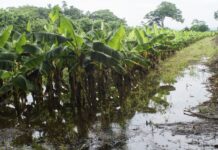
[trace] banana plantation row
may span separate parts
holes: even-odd
[[[214,33],[208,32],[203,33],[188,31],[175,31],[167,29],[158,28],[158,26],[129,28],[121,25],[116,31],[111,31],[102,21],[101,28],[94,28],[90,31],[85,33],[82,29],[65,16],[61,14],[59,7],[55,7],[49,15],[49,23],[45,27],[46,32],[31,32],[31,24],[29,21],[26,29],[23,33],[19,33],[13,30],[13,26],[9,26],[1,30],[0,39],[0,107],[12,106],[16,108],[16,113],[18,117],[30,105],[36,109],[40,109],[40,107],[46,105],[50,111],[67,106],[75,111],[86,108],[96,109],[100,105],[107,104],[107,101],[122,101],[126,98],[128,90],[129,92],[137,80],[138,75],[146,75],[149,69],[153,68],[162,60],[174,53],[175,51],[185,47],[203,38],[214,35]],[[28,102],[31,96],[34,101],[29,105]]]

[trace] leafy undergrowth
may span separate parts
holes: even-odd
[[[214,41],[215,38],[214,37],[210,37],[201,40],[182,50],[177,52],[174,56],[169,58],[161,64],[159,68],[161,77],[164,83],[170,83],[175,81],[176,77],[182,73],[183,69],[187,67],[190,64],[195,63],[199,61],[203,58],[207,58],[208,60],[206,61],[210,62],[218,52],[218,47]]]

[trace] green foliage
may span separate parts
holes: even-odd
[[[210,30],[207,24],[206,23],[206,22],[195,19],[194,21],[193,19],[192,25],[190,29],[194,31],[205,32]]]
[[[104,10],[99,10],[94,12],[89,15],[90,18],[96,20],[100,19],[101,20],[105,21],[106,22],[113,22],[115,21],[121,23],[119,24],[124,24],[126,23],[125,20],[119,18],[113,14],[110,10],[106,9]]]
[[[125,36],[125,29],[122,25],[117,31],[116,33],[115,31],[115,33],[108,43],[108,45],[112,48],[117,50],[121,50],[123,47],[122,48],[123,43],[122,43]]]
[[[91,30],[95,22],[101,22],[103,21],[109,25],[112,29],[116,29],[117,28],[122,24],[126,24],[126,21],[117,17],[113,13],[108,10],[102,10],[91,13],[88,12],[86,13],[73,6],[68,6],[66,2],[63,2],[63,6],[62,7],[58,6],[55,6],[51,11],[51,8],[46,8],[30,6],[24,6],[16,8],[12,7],[5,9],[0,9],[0,26],[4,27],[13,24],[15,30],[19,32],[23,32],[25,27],[27,32],[34,31],[36,32],[41,31],[41,32],[46,30],[44,27],[46,26],[48,30],[48,22],[50,21],[54,23],[58,18],[60,12],[66,16],[71,19],[76,21],[80,25],[83,30],[87,32]],[[47,19],[49,18],[50,20]]]
[[[28,21],[26,30],[29,32],[33,31],[32,30],[31,27],[31,23],[32,22]]]
[[[182,14],[181,10],[178,9],[175,4],[168,2],[165,1],[161,3],[156,10],[152,11],[147,14],[146,14],[144,18],[148,20],[148,24],[150,25],[157,24],[162,27],[164,27],[164,21],[166,17],[172,18],[173,19],[179,22],[183,22],[184,20],[182,16]]]
[[[49,17],[52,23],[56,23],[55,22],[59,17],[59,15],[61,10],[59,6],[55,6],[49,14]]]
[[[29,90],[32,88],[28,80],[22,75],[20,75],[16,76],[15,78],[13,78],[12,82],[13,84],[16,88],[24,90],[24,91]]]
[[[41,32],[34,32],[33,34],[35,41],[42,43],[45,42],[51,43],[55,43],[57,42],[59,44],[63,43],[70,40],[70,39],[65,37],[58,34],[51,33]]]
[[[214,14],[214,17],[217,21],[218,19],[218,12],[217,10]]]
[[[159,60],[169,56],[175,51],[185,47],[194,42],[208,36],[213,36],[212,32],[176,31],[160,28],[156,25],[133,28],[126,28],[122,23],[116,30],[112,30],[111,26],[101,20],[94,21],[86,20],[89,28],[79,26],[79,20],[72,21],[70,17],[61,13],[61,9],[57,6],[55,6],[46,21],[46,31],[34,31],[34,25],[31,20],[22,28],[23,32],[17,32],[16,29],[12,32],[13,27],[9,26],[2,30],[0,38],[0,98],[4,96],[8,97],[4,100],[12,99],[14,106],[18,108],[17,114],[20,115],[19,110],[24,110],[23,106],[26,98],[30,92],[33,97],[36,105],[44,104],[47,99],[46,104],[51,105],[51,109],[55,109],[56,107],[60,107],[60,101],[64,97],[73,109],[78,108],[82,105],[85,107],[94,107],[100,104],[97,98],[101,99],[101,103],[110,96],[107,91],[111,87],[115,87],[115,91],[122,101],[127,96],[123,94],[131,90],[134,78],[140,73],[145,74],[149,69],[154,67],[159,64]],[[102,13],[97,12],[94,16],[98,17],[103,16],[109,12],[108,11]],[[109,21],[118,18],[110,18],[111,16],[105,20]],[[88,31],[83,31],[82,27]],[[88,30],[92,24],[90,31]]]
[[[33,31],[41,31],[45,30],[43,28],[47,21],[49,9],[45,8],[36,7],[30,6],[24,6],[16,8],[12,7],[7,9],[1,9],[0,12],[0,26],[5,26],[13,24],[15,30],[20,32],[24,31],[25,28],[26,30],[26,26],[28,22],[31,22],[32,27],[31,25]],[[27,30],[28,32],[28,29]]]
[[[64,14],[72,19],[76,20],[74,19],[78,20],[76,19],[80,19],[86,16],[82,13],[84,12],[80,10],[79,9],[74,7],[75,6],[70,6],[69,8],[67,7],[63,8],[63,14]]]
[[[60,33],[65,35],[65,36],[70,38],[72,39],[74,48],[77,49],[81,47],[83,43],[83,39],[78,35],[77,34],[75,31],[72,23],[71,20],[64,16],[63,15],[60,19],[60,23],[59,30]]]
[[[109,24],[109,25],[112,29],[116,29],[119,28],[120,25],[126,25],[126,21],[123,19],[118,18],[117,16],[113,14],[110,10],[104,9],[106,10],[99,10],[94,12],[90,14],[88,14],[88,17],[91,19],[96,21],[97,20],[103,21],[104,22],[108,24]]]
[[[117,60],[117,61],[121,59],[121,57],[119,53],[113,49],[107,46],[102,43],[98,42],[94,42],[96,43],[93,43],[93,48],[94,50],[105,54],[112,57],[112,58]]]
[[[22,53],[23,51],[23,47],[22,46],[26,44],[26,35],[24,32],[19,38],[15,45],[16,51],[18,53]]]
[[[8,71],[2,70],[0,70],[0,79],[5,80],[6,80],[12,77],[12,73]]]
[[[32,55],[38,54],[42,51],[41,50],[38,46],[31,44],[26,44],[22,46],[23,50],[23,54],[24,53]]]
[[[2,48],[6,43],[10,36],[11,32],[13,28],[13,26],[11,25],[9,26],[2,31],[0,37],[0,48]]]
[[[43,55],[36,55],[38,56],[34,56],[34,57],[29,59],[25,62],[24,63],[24,67],[28,70],[37,69],[35,68],[40,68],[40,65],[41,67],[43,60],[44,62],[45,56]]]
[[[79,18],[78,23],[82,30],[83,28],[84,32],[88,32],[88,31],[92,30],[93,25],[94,21],[91,19],[87,17],[84,17],[80,19]]]

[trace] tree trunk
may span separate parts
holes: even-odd
[[[165,18],[162,18],[161,21],[161,27],[164,28],[164,22]]]
[[[89,105],[91,104],[92,106],[96,106],[96,88],[95,84],[96,84],[94,76],[92,72],[90,73],[88,73],[88,78],[87,76],[88,80],[88,100],[90,104]]]
[[[17,114],[18,119],[21,119],[21,107],[19,99],[18,90],[15,88],[13,88],[13,92],[14,104]]]
[[[70,72],[69,70],[69,77],[70,91],[70,102],[73,109],[74,110],[75,109],[76,97],[76,80],[75,73],[74,72]]]
[[[3,81],[4,80],[0,79],[0,89],[3,85]],[[1,103],[4,99],[4,98],[0,96],[0,101]]]
[[[61,95],[61,75],[62,77],[61,73],[61,69],[57,68],[55,70],[54,76],[54,80],[55,86],[54,84],[55,88],[55,97],[56,103],[58,103],[60,99]]]
[[[54,100],[54,96],[53,81],[53,75],[51,74],[54,74],[50,72],[47,77],[47,79],[46,92],[44,93],[48,94],[48,102],[49,102],[48,106],[50,111],[52,111],[54,105],[53,100]]]

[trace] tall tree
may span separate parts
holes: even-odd
[[[164,21],[166,17],[172,18],[172,19],[182,23],[184,22],[184,20],[182,16],[182,11],[177,8],[175,4],[168,2],[165,1],[161,3],[156,10],[152,11],[145,15],[144,19],[148,20],[147,24],[151,25],[155,23],[160,26],[163,27],[164,27]]]
[[[203,21],[195,19],[194,21],[193,19],[192,25],[190,29],[194,31],[205,32],[205,31],[209,31],[209,28],[205,21]]]
[[[107,9],[103,10],[99,10],[94,12],[90,14],[89,13],[89,18],[93,19],[94,20],[101,20],[105,22],[110,24],[112,28],[116,28],[122,24],[126,24],[126,23],[125,19],[122,19],[116,16],[114,13]]]
[[[217,10],[214,14],[214,17],[217,21],[218,19],[218,12]]]
[[[83,11],[73,6],[68,6],[68,5],[66,1],[62,1],[62,7],[63,13],[72,19],[80,19],[84,17]]]

